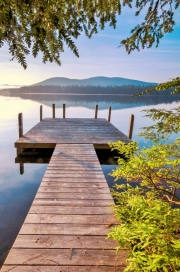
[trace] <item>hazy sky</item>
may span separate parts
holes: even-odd
[[[106,29],[89,39],[83,34],[75,41],[79,50],[80,58],[77,58],[65,45],[65,51],[61,56],[62,66],[49,63],[43,64],[40,55],[35,59],[31,56],[27,57],[28,67],[25,71],[16,61],[10,61],[11,57],[6,46],[0,49],[0,84],[12,84],[26,85],[35,83],[51,77],[64,77],[81,79],[96,76],[121,77],[145,81],[152,82],[162,82],[174,77],[180,76],[180,16],[179,9],[175,13],[175,18],[176,24],[173,33],[167,35],[162,39],[158,48],[153,47],[153,48],[141,50],[140,52],[134,52],[128,55],[123,47],[118,48],[120,41],[128,36],[132,28],[141,21],[141,17],[134,17],[134,10],[125,7],[122,11],[122,15],[118,17],[117,27],[115,30],[107,25]]]

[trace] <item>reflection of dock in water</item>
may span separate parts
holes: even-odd
[[[49,149],[51,148],[46,149],[36,148],[27,148],[29,149],[24,149],[19,153],[15,159],[15,163],[31,163],[48,164],[52,155],[54,149]]]
[[[20,126],[20,138],[14,143],[19,153],[15,162],[26,163],[32,163],[33,159],[26,149],[31,148],[30,152],[38,152],[37,148],[47,149],[54,148],[49,164],[28,214],[10,252],[2,268],[2,271],[47,271],[82,272],[86,271],[93,272],[100,272],[123,271],[126,264],[124,251],[120,250],[117,256],[115,252],[115,247],[118,246],[113,240],[106,240],[106,236],[109,231],[109,228],[117,223],[110,205],[114,204],[110,191],[104,176],[96,153],[95,148],[103,149],[108,147],[108,143],[119,140],[129,143],[129,138],[122,133],[105,119],[77,119],[55,118],[45,118],[24,135]]]

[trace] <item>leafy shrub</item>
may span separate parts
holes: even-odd
[[[147,192],[143,189],[139,187],[133,188],[127,184],[127,187],[125,191],[121,193],[113,190],[113,195],[118,203],[114,208],[116,216],[120,220],[120,225],[112,228],[110,233],[108,234],[108,238],[112,238],[120,243],[117,251],[122,248],[126,247],[129,251],[127,259],[128,266],[126,267],[125,272],[130,271],[158,271],[169,272],[180,271],[180,241],[177,236],[180,229],[180,209],[173,209],[170,204],[158,198],[156,192],[151,191]],[[122,188],[122,185],[115,185],[119,188]]]
[[[136,142],[130,142],[128,145],[120,141],[110,144],[113,150],[117,150],[119,154],[124,156],[118,157],[118,163],[120,166],[113,171],[111,175],[115,177],[116,179],[121,178],[125,178],[129,182],[135,182],[139,181],[141,185],[145,187],[145,189],[154,190],[159,194],[159,197],[172,203],[180,205],[180,200],[176,193],[180,186],[180,139],[176,139],[174,142],[170,143],[163,144],[159,143],[155,144],[151,147],[147,148],[140,148]]]

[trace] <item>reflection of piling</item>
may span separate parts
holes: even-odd
[[[110,123],[111,115],[111,106],[109,106],[108,111],[108,120]]]
[[[55,104],[52,104],[52,117],[55,118]]]
[[[65,118],[65,112],[66,104],[63,104],[63,118]]]
[[[43,111],[42,113],[43,109],[43,106],[41,104],[40,109],[40,121],[42,121],[43,115]]]
[[[98,111],[98,105],[96,105],[95,108],[95,119],[97,119]]]
[[[130,120],[129,129],[128,136],[131,140],[132,139],[132,135],[134,122],[134,116],[132,113],[130,116]]]
[[[20,174],[23,175],[24,173],[24,163],[20,163]]]
[[[18,119],[19,133],[19,138],[23,136],[23,124],[22,113],[19,113],[18,115]]]

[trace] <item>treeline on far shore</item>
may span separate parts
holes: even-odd
[[[105,87],[97,86],[57,86],[51,85],[53,86],[29,86],[13,89],[6,89],[0,90],[0,94],[3,95],[11,95],[19,93],[44,93],[75,94],[115,94],[130,95],[134,95],[142,92],[152,88],[153,87],[155,87],[151,85],[147,86],[123,85],[124,86],[109,86]],[[173,90],[172,89],[164,92],[162,91],[158,91],[151,93],[154,95],[166,95],[170,94]]]

